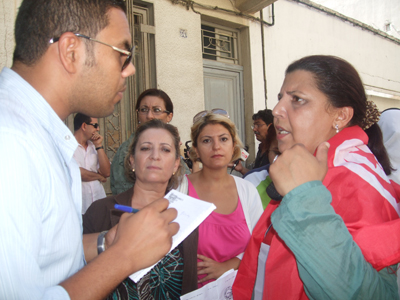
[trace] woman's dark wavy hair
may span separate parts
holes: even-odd
[[[173,104],[169,96],[163,90],[159,89],[151,88],[152,89],[148,89],[142,92],[139,96],[136,103],[136,109],[137,111],[140,107],[141,101],[147,96],[153,96],[161,98],[164,102],[166,110],[171,113],[173,113]]]
[[[363,129],[367,105],[367,99],[362,81],[356,69],[348,62],[338,57],[321,55],[314,55],[302,58],[290,64],[286,70],[286,74],[299,70],[307,71],[312,73],[316,82],[318,89],[327,96],[330,105],[337,108],[346,107],[352,107],[355,112],[348,126],[358,125]],[[386,174],[389,175],[392,169],[388,155],[383,143],[382,133],[377,123],[365,130],[369,138],[368,146],[382,166]]]
[[[136,147],[139,139],[141,135],[145,133],[149,129],[161,129],[165,130],[170,133],[172,137],[175,150],[175,157],[176,159],[180,158],[180,138],[178,130],[175,126],[165,123],[158,119],[154,119],[144,123],[136,130],[134,138],[131,144],[128,149],[128,152],[125,158],[124,162],[125,174],[130,182],[135,183],[136,179],[135,171],[132,171],[132,167],[130,163],[130,155],[134,156],[136,151]],[[183,168],[181,160],[178,168],[174,175],[172,175],[168,183],[166,191],[178,187],[183,175]]]
[[[44,54],[49,46],[49,40],[55,37],[59,37],[66,32],[80,33],[94,38],[103,29],[109,24],[107,13],[110,8],[118,8],[122,10],[126,13],[126,8],[125,1],[121,0],[24,0],[19,9],[15,25],[15,37],[16,45],[13,58],[14,62],[19,61],[30,66],[35,64]],[[90,55],[93,43],[85,39],[86,49]]]

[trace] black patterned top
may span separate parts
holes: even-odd
[[[179,247],[177,247],[169,253],[149,272],[143,277],[141,279],[137,284],[128,277],[108,296],[107,300],[139,300],[143,299],[150,300],[175,300],[179,300],[181,295],[183,272],[183,257]]]
[[[112,293],[107,299],[178,299],[183,295],[197,289],[197,260],[198,230],[196,229],[176,248],[159,262],[155,267],[136,284],[128,278],[123,281]],[[126,192],[95,201],[89,208],[83,217],[83,233],[86,234],[99,232],[110,229],[118,223],[122,212],[113,208],[115,204],[130,205],[133,193],[133,187]],[[147,286],[150,292],[147,292]]]

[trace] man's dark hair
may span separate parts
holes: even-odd
[[[50,44],[49,42],[51,38],[59,37],[66,32],[80,33],[94,38],[103,29],[107,26],[109,22],[107,14],[108,10],[113,7],[121,9],[126,13],[126,8],[124,0],[24,0],[20,6],[15,25],[15,37],[16,45],[13,58],[13,62],[18,61],[30,66],[33,65],[43,56]],[[85,43],[88,54],[92,53],[92,42],[85,39]]]
[[[252,116],[252,120],[254,121],[260,119],[267,125],[273,123],[273,117],[272,110],[268,109],[263,109],[265,110],[260,110]]]
[[[80,129],[83,123],[91,123],[91,117],[85,115],[81,113],[77,113],[74,118],[74,131],[76,131]]]

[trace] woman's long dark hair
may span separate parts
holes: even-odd
[[[353,116],[349,124],[351,126],[357,125],[364,129],[364,123],[367,107],[367,99],[361,79],[358,73],[352,65],[346,61],[340,58],[332,56],[316,55],[302,58],[292,63],[286,70],[286,74],[299,70],[304,70],[312,73],[315,79],[318,89],[327,96],[330,103],[333,107],[339,108],[348,106],[353,108],[354,112]],[[365,131],[369,137],[368,146],[379,162],[382,166],[386,174],[389,175],[392,169],[388,155],[383,143],[382,133],[379,126],[375,123]]]

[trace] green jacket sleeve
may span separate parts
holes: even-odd
[[[135,134],[132,134],[126,141],[121,144],[113,158],[111,165],[110,176],[110,187],[113,195],[116,195],[126,191],[134,185],[126,178],[125,174],[124,161],[129,149],[129,147],[133,140]]]
[[[304,184],[294,189],[284,197],[281,204],[274,212],[271,217],[274,228],[287,245],[295,255],[300,277],[304,284],[304,289],[310,299],[399,299],[396,278],[397,265],[385,268],[378,272],[366,261],[360,249],[353,240],[341,217],[337,215],[331,205],[331,194],[320,181],[313,181]]]

